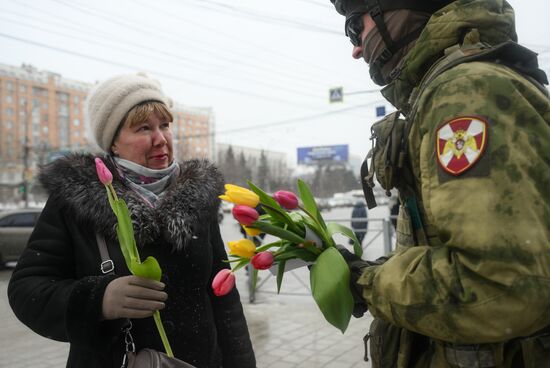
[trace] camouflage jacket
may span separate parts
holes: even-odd
[[[462,63],[438,75],[418,96],[413,95],[427,70],[451,47],[462,42],[464,48],[479,41],[493,46],[516,38],[513,9],[503,0],[458,0],[433,15],[414,47],[407,55],[399,77],[382,92],[398,108],[408,112],[411,102],[418,103],[408,138],[409,163],[414,177],[414,191],[426,234],[424,242],[415,238],[408,212],[402,208],[398,220],[398,250],[384,264],[366,268],[359,281],[371,313],[401,327],[440,340],[456,343],[492,343],[530,335],[550,324],[550,155],[550,101],[546,93],[516,71],[503,65],[485,61]],[[463,41],[459,37],[466,34]]]

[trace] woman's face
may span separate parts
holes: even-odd
[[[123,159],[131,161],[145,167],[152,169],[163,169],[169,166],[173,160],[173,150],[172,133],[170,127],[170,122],[161,120],[160,115],[153,112],[145,122],[130,126],[127,121],[122,127],[112,147],[112,152],[117,156]]]

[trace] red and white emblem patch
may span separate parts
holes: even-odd
[[[487,144],[487,129],[488,123],[486,119],[478,116],[465,116],[454,118],[446,123],[437,130],[436,135],[436,142],[437,158],[440,165],[445,171],[453,175],[458,176],[473,166],[481,156]]]

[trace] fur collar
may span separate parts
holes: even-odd
[[[182,249],[198,228],[216,220],[220,201],[217,196],[223,193],[223,177],[215,167],[206,160],[191,160],[180,163],[180,172],[176,184],[169,188],[160,200],[156,208],[151,207],[143,201],[120,180],[110,159],[101,157],[113,174],[113,185],[119,197],[125,200],[131,213],[137,244],[146,244],[160,238],[170,243],[178,250]],[[105,189],[97,177],[94,160],[95,156],[88,154],[72,154],[55,161],[43,167],[39,176],[39,180],[49,194],[50,198],[68,211],[68,218],[73,218],[78,226],[89,227],[109,238],[115,238],[115,229],[116,219],[109,205]]]

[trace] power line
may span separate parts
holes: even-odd
[[[318,98],[301,90],[285,87],[281,87],[267,81],[260,81],[256,79],[245,76],[238,77],[238,81],[247,80],[253,82],[258,85],[263,85],[272,88],[272,89],[300,95],[300,96],[312,99],[316,99]],[[74,34],[69,34],[58,32],[52,30],[26,24],[3,18],[0,15],[0,20],[7,22],[16,24],[20,26],[26,27],[54,34],[60,35],[60,36],[103,46],[110,47],[100,42],[75,36]],[[146,54],[127,49],[119,46],[116,51],[121,51],[130,53],[133,55],[140,55],[147,58],[155,59],[174,64],[174,62],[170,60],[156,57],[154,53],[150,54]],[[209,71],[196,65],[184,64],[178,63],[173,66],[179,66],[183,65],[187,67],[203,71]],[[235,79],[235,78],[225,73],[222,77]]]
[[[149,69],[144,69],[133,65],[110,60],[70,50],[37,42],[35,41],[22,38],[0,32],[0,37],[6,38],[59,52],[116,66],[132,70],[140,70],[155,75],[179,81],[190,84],[208,88],[213,88],[219,91],[229,92],[229,93],[257,98],[270,101],[274,101],[302,108],[304,108],[305,104],[273,97],[222,86],[214,86],[210,84],[187,79],[182,77],[173,75]]]
[[[277,50],[253,43],[241,38],[230,37],[226,32],[220,32],[219,28],[210,27],[206,24],[200,23],[174,15],[180,12],[168,12],[162,8],[148,6],[138,2],[143,7],[149,9],[149,13],[156,12],[163,14],[186,24],[196,24],[202,29],[209,30],[222,37],[237,41],[241,43],[251,45],[261,50],[266,51],[301,65],[307,63],[309,68],[301,69],[300,74],[288,73],[294,68],[280,68],[264,62],[247,62],[247,60],[260,60],[248,54],[244,55],[236,53],[231,49],[220,50],[220,43],[207,48],[194,46],[195,49],[214,57],[202,58],[198,60],[185,56],[177,55],[164,50],[155,51],[162,54],[191,62],[196,62],[199,66],[193,65],[196,69],[208,64],[207,59],[224,60],[230,63],[229,67],[237,69],[248,68],[271,71],[270,75],[288,76],[295,86],[300,81],[316,85],[315,89],[325,87],[319,87],[317,76],[310,73],[315,69],[334,74],[335,72],[310,61],[304,61],[291,56],[282,54]],[[196,38],[189,38],[184,35],[175,35],[173,31],[161,30],[147,25],[147,32],[143,33],[145,27],[137,27],[135,22],[123,21],[120,16],[110,16],[101,10],[95,8],[61,0],[50,0],[66,7],[100,20],[105,20],[117,26],[126,28],[150,36],[152,28],[159,37],[165,38],[172,34],[174,42],[180,43],[184,40],[196,42]],[[59,14],[53,14],[47,11],[16,0],[15,2],[28,8],[34,9],[44,14],[49,14],[56,19],[62,19],[64,23],[74,23],[71,19],[59,17]],[[93,30],[95,38],[101,33],[110,41],[116,37],[112,34],[107,34],[92,26],[87,26],[85,30]],[[228,66],[218,66],[213,70],[208,70],[209,77],[227,70]],[[122,42],[150,50],[155,50],[146,47],[145,43],[138,44],[134,41],[120,41]],[[269,79],[272,84],[277,84],[281,79]],[[237,58],[227,58],[226,54],[233,54]],[[314,78],[303,78],[308,72]],[[288,89],[288,83],[283,85],[278,87]],[[191,46],[183,44],[186,50]],[[202,40],[201,45],[209,45]],[[244,80],[250,74],[246,72]],[[210,50],[217,50],[213,55]],[[342,69],[339,75],[346,72]],[[83,33],[89,32],[79,31]]]
[[[380,103],[382,101],[376,101],[365,104],[357,105],[344,108],[337,110],[328,111],[311,115],[294,118],[287,119],[274,122],[264,123],[262,124],[250,125],[243,127],[208,133],[206,134],[199,134],[186,136],[185,138],[199,138],[213,136],[223,134],[228,134],[237,133],[243,131],[250,131],[262,129],[269,127],[280,126],[287,125],[293,123],[303,122],[319,118],[323,118],[328,116],[333,115],[344,113],[353,110],[370,106]]]
[[[211,27],[207,24],[196,22],[187,18],[183,18],[180,16],[159,7],[154,7],[149,3],[145,4],[141,1],[135,0],[133,1],[145,9],[149,9],[177,20],[186,22],[186,23],[198,25],[203,29],[207,30],[219,35],[221,37],[236,41],[242,44],[251,46],[259,50],[267,51],[279,57],[283,57],[284,59],[289,60],[299,65],[302,65],[307,62],[291,55],[286,54],[272,48],[268,48],[261,44],[251,42],[247,39],[233,36],[234,35],[229,35],[225,32],[220,33],[219,28]],[[275,71],[279,74],[290,76],[295,80],[300,80],[314,84],[318,84],[317,80],[306,78],[305,79],[302,72],[297,78],[295,74],[289,74],[279,68]],[[317,69],[324,72],[335,73],[335,71],[314,64],[310,64],[311,69]],[[275,70],[275,68],[264,68],[267,70]]]
[[[136,27],[134,23],[123,21],[118,17],[109,16],[100,11],[88,6],[76,5],[73,3],[69,3],[63,0],[51,0],[69,8],[73,9],[93,17],[105,20],[118,26],[142,33],[143,31],[143,27]],[[250,58],[248,55],[245,59],[240,55],[236,55],[236,58],[229,58],[224,55],[231,52],[212,52],[213,47],[202,47],[203,41],[200,46],[191,46],[195,49],[198,50],[218,59],[222,59],[228,62],[233,66],[238,65],[262,70],[275,70],[279,74],[285,74],[285,72],[278,69],[270,68],[266,68],[264,64],[246,62],[245,60]],[[166,31],[155,29],[148,27],[146,36],[153,33],[163,38],[170,38],[179,43],[184,39],[190,40],[188,39],[190,38],[181,36],[173,37],[169,36]],[[293,82],[301,77],[292,76]],[[225,70],[222,67],[216,70]],[[196,42],[195,39],[191,39],[192,42]],[[264,82],[259,82],[255,80],[257,83],[261,84]],[[299,94],[304,94],[300,90]],[[288,87],[283,87],[288,90]],[[184,46],[189,47],[189,45]]]
[[[241,8],[231,5],[211,0],[200,0],[200,5],[196,5],[199,7],[227,14],[239,15],[252,20],[263,22],[267,22],[273,24],[286,25],[303,30],[307,30],[340,35],[342,33],[329,28],[322,27],[316,24],[310,23],[305,23],[300,21],[288,19],[287,17],[278,17],[259,13],[246,9]],[[215,7],[208,7],[203,4],[209,4]]]

